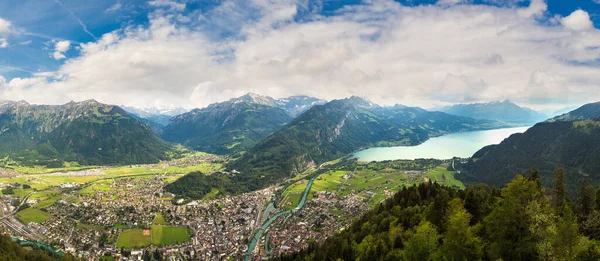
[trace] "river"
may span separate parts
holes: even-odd
[[[296,208],[276,213],[276,214],[265,222],[259,229],[255,234],[252,240],[249,245],[245,259],[245,261],[249,261],[253,251],[265,230],[268,228],[271,223],[278,219],[282,215],[295,213],[300,210],[303,206],[309,192],[314,181],[315,177],[312,177],[309,181]],[[265,244],[269,243],[267,241]]]
[[[381,147],[370,148],[354,153],[354,156],[361,161],[378,161],[402,159],[412,160],[422,158],[449,159],[453,157],[470,157],[477,151],[485,146],[499,143],[506,138],[515,133],[521,133],[527,130],[530,126],[525,127],[507,128],[490,130],[454,133],[432,138],[419,145],[415,146]]]

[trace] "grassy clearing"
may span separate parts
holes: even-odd
[[[23,222],[23,223],[27,224],[32,221],[37,223],[41,223],[53,217],[52,216],[52,215],[47,212],[34,208],[28,208],[17,212],[17,218]]]
[[[189,233],[187,227],[159,226],[152,226],[152,244],[158,246],[162,246],[173,245],[185,242],[189,240]]]
[[[82,195],[92,195],[96,193],[98,191],[109,191],[111,190],[110,185],[114,182],[111,180],[107,180],[105,181],[101,181],[86,187],[80,190],[78,193]]]
[[[55,194],[55,195],[48,197],[45,199],[32,206],[34,208],[40,209],[44,209],[49,207],[53,205],[61,199],[61,195],[59,194]]]
[[[65,183],[70,183],[83,184],[94,181],[106,178],[105,176],[57,176],[41,175],[40,178],[42,178],[46,180],[52,181],[58,184]]]
[[[158,213],[154,219],[153,222],[154,225],[169,225],[169,224],[164,218],[162,214],[163,213]]]
[[[118,248],[142,248],[146,247],[150,245],[152,240],[150,235],[147,236],[143,235],[143,229],[129,229],[131,230],[126,230],[120,233],[117,245]]]
[[[441,165],[433,169],[424,175],[424,177],[429,178],[432,182],[436,182],[440,184],[444,184],[444,185],[457,187],[463,189],[465,188],[465,185],[460,181],[455,178],[455,172],[453,171],[449,171],[446,169],[448,165]]]
[[[142,248],[150,245],[163,246],[173,245],[185,242],[189,240],[189,233],[187,227],[177,227],[169,226],[155,225],[151,227],[151,231],[149,236],[143,236],[143,229],[131,229],[121,232],[117,243],[117,247],[130,248]]]

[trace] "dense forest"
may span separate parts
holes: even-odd
[[[275,260],[453,260],[600,260],[600,193],[591,186],[582,184],[578,197],[571,199],[566,196],[564,168],[557,168],[554,172],[554,181],[552,189],[543,189],[540,183],[538,170],[533,169],[526,175],[519,175],[502,189],[482,184],[473,185],[464,190],[458,190],[433,183],[424,183],[405,188],[357,220],[348,228],[319,244],[314,244],[303,251],[280,257]]]
[[[474,154],[472,162],[460,167],[464,170],[457,177],[467,183],[484,183],[501,187],[513,179],[517,174],[525,172],[532,167],[537,168],[540,173],[542,185],[546,187],[551,186],[553,179],[552,173],[555,166],[560,165],[566,168],[567,191],[572,195],[577,193],[579,185],[584,181],[588,181],[595,186],[600,186],[600,157],[600,120],[579,120],[577,121],[560,121],[539,123],[529,129],[525,133],[512,135],[499,144],[485,147]]]
[[[50,251],[41,249],[34,246],[30,246],[24,247],[13,241],[11,239],[8,235],[0,235],[0,260],[21,261],[58,261],[62,260],[66,261],[77,260],[73,256],[69,255],[62,255],[56,254]]]

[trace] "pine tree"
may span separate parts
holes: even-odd
[[[531,181],[535,181],[539,188],[541,189],[541,184],[539,172],[537,168],[531,168],[529,171],[529,177],[528,177]]]
[[[565,175],[565,169],[562,167],[557,167],[554,171],[554,182],[553,205],[558,214],[562,213],[563,206],[565,205],[566,196],[565,189],[565,179],[564,181]]]
[[[594,207],[595,196],[595,192],[593,187],[590,185],[585,186],[584,184],[581,189],[580,193],[579,204],[579,210],[580,218],[583,220],[587,219],[587,218],[591,213]]]
[[[595,206],[595,210],[600,211],[600,187],[596,192]]]
[[[417,227],[415,232],[406,243],[404,250],[404,255],[407,260],[429,260],[432,254],[436,252],[438,247],[438,243],[440,236],[437,231],[434,225],[429,222],[423,222]]]
[[[529,228],[530,215],[526,210],[532,202],[544,199],[537,188],[537,184],[524,176],[518,175],[516,179],[507,184],[502,191],[502,199],[490,214],[484,220],[483,224],[486,230],[487,239],[491,242],[487,250],[492,260],[500,258],[507,260],[532,260],[536,258],[537,254],[537,243]]]
[[[481,260],[482,254],[481,239],[477,237],[473,230],[473,228],[469,226],[471,216],[465,209],[462,202],[458,197],[449,202],[449,207],[447,221],[447,228],[443,240],[443,244],[441,248],[442,257],[447,260]]]

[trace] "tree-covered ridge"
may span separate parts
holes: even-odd
[[[61,165],[63,161],[75,161],[85,165],[118,164],[153,163],[165,158],[165,152],[169,149],[169,145],[155,136],[149,126],[133,118],[123,110],[116,106],[102,104],[92,100],[81,102],[72,102],[62,105],[31,105],[24,102],[11,102],[0,106],[0,154],[27,165]]]
[[[572,111],[555,117],[549,120],[550,122],[557,121],[567,121],[580,120],[589,119],[600,118],[600,102],[595,102],[597,103],[592,103],[586,104]]]
[[[304,251],[277,258],[277,260],[596,260],[600,259],[600,198],[596,198],[594,187],[584,185],[577,204],[573,203],[564,194],[564,176],[558,168],[555,174],[554,189],[545,191],[539,184],[539,177],[535,169],[525,176],[519,175],[502,190],[483,184],[473,185],[464,190],[457,190],[436,184],[425,183],[405,188],[357,220],[348,228],[319,244],[314,244]]]
[[[371,146],[416,145],[431,137],[453,132],[491,128],[497,126],[497,122],[460,117],[438,112],[431,112],[418,108],[400,106],[388,107],[380,107],[356,96],[342,100],[335,100],[323,105],[315,106],[260,142],[238,160],[229,165],[230,169],[235,169],[242,172],[239,179],[244,180],[250,185],[254,184],[253,190],[265,184],[271,184],[294,173],[300,172],[328,161],[345,156],[361,148]]]
[[[27,246],[28,250],[17,243],[12,241],[8,235],[0,235],[0,260],[21,261],[47,261],[76,260],[72,255],[66,255],[62,256],[54,253],[50,251],[41,249],[34,246]]]
[[[560,121],[539,123],[529,129],[525,133],[512,135],[498,145],[488,146],[475,153],[472,162],[466,165],[462,173],[457,177],[466,182],[475,183],[480,182],[497,186],[502,186],[514,178],[518,173],[522,173],[532,167],[539,169],[542,184],[549,187],[552,182],[552,170],[558,165],[564,166],[566,170],[568,191],[572,193],[577,192],[577,187],[583,180],[587,180],[596,186],[600,185],[600,133],[600,120],[581,120],[579,121]]]
[[[291,120],[291,116],[284,110],[278,107],[240,100],[233,100],[226,102],[213,104],[203,109],[195,109],[189,112],[171,118],[169,125],[163,128],[161,137],[168,141],[181,143],[194,149],[219,154],[230,154],[248,149],[261,139]]]

